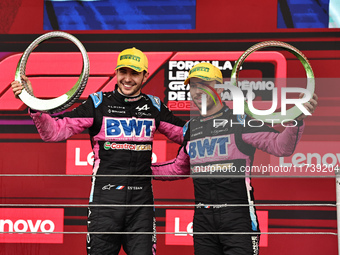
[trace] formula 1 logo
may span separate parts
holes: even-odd
[[[182,85],[185,79],[189,70],[197,61],[201,61],[207,59],[213,59],[212,63],[218,66],[223,71],[231,71],[233,65],[231,61],[236,61],[243,52],[222,52],[224,53],[204,52],[144,52],[149,60],[149,76],[153,77],[156,72],[161,68],[164,63],[169,62],[169,66],[165,73],[169,76],[164,84],[165,94],[166,95],[164,101],[168,106],[170,110],[190,110],[190,95],[188,95],[189,86]],[[67,91],[77,82],[82,65],[81,56],[79,52],[31,52],[26,70],[26,74],[32,82],[35,96],[44,99],[57,97],[63,94]],[[87,52],[91,63],[91,75],[84,91],[80,97],[80,100],[84,100],[92,93],[99,91],[112,91],[117,81],[112,63],[112,60],[117,59],[119,52]],[[0,111],[9,111],[22,110],[26,108],[23,102],[14,98],[10,85],[13,80],[17,64],[20,60],[21,54],[5,53],[0,56],[8,56],[0,60]],[[247,58],[247,61],[254,62],[265,62],[274,63],[275,69],[275,77],[286,77],[286,60],[282,54],[275,52],[255,52]],[[146,93],[148,86],[142,89]],[[157,98],[155,98],[156,103],[159,103]]]
[[[130,138],[135,137],[140,138],[144,138],[148,139],[152,137],[155,126],[154,119],[146,119],[138,118],[140,119],[132,118],[105,118],[105,134],[106,138]]]
[[[191,159],[210,157],[218,156],[223,155],[228,155],[228,144],[230,144],[230,135],[224,136],[209,137],[195,140],[189,143],[189,155]]]
[[[29,77],[33,87],[35,96],[42,99],[55,98],[67,92],[78,80],[82,66],[81,54],[78,52],[31,52],[25,74]],[[91,63],[91,75],[89,78],[84,91],[80,97],[80,100],[84,100],[92,93],[99,91],[112,91],[117,81],[114,70],[115,66],[111,63],[118,57],[119,52],[87,52]],[[14,98],[10,84],[14,79],[15,70],[22,54],[5,53],[0,56],[8,56],[5,58],[0,58],[0,111],[9,111],[24,110],[26,107],[22,101]],[[144,52],[149,61],[149,66],[148,71],[151,77],[173,54],[173,52]]]

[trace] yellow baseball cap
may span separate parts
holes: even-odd
[[[203,80],[210,81],[215,80],[220,83],[222,84],[223,82],[223,77],[221,72],[220,69],[213,65],[209,63],[202,62],[202,63],[197,64],[190,69],[188,78],[184,81],[184,83],[186,86],[189,82],[191,80],[189,79],[194,77],[199,78]]]
[[[119,55],[117,61],[117,65],[115,69],[116,70],[123,67],[127,67],[133,69],[138,72],[147,71],[148,71],[148,60],[145,54],[141,51],[133,47],[134,48],[129,48],[122,51]]]

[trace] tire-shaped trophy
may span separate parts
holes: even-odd
[[[315,88],[315,83],[314,74],[311,66],[308,60],[303,53],[296,48],[289,44],[283,42],[277,41],[266,41],[255,44],[244,52],[236,62],[233,68],[231,75],[231,84],[237,87],[239,73],[241,66],[247,57],[252,53],[260,49],[268,47],[272,47],[283,48],[290,52],[298,58],[302,64],[305,70],[307,78],[307,85],[306,89],[313,95]],[[248,105],[246,101],[244,101],[244,108],[245,112],[251,117],[255,119],[261,120],[264,122],[277,124],[286,121],[292,120],[301,115],[302,111],[296,106],[293,107],[287,110],[286,114],[282,116],[281,112],[275,112],[269,115],[257,115],[252,113],[249,109]]]
[[[36,111],[50,113],[50,114],[60,112],[70,107],[80,96],[85,88],[89,75],[89,59],[85,48],[82,44],[77,38],[72,35],[65,32],[58,31],[54,31],[42,35],[32,42],[25,51],[22,55],[18,63],[16,70],[15,76],[15,80],[21,82],[24,88],[20,94],[19,97],[28,107]],[[33,95],[33,91],[29,88],[25,81],[21,79],[21,75],[25,75],[26,64],[29,56],[34,49],[41,43],[47,40],[56,37],[58,37],[70,40],[72,42],[77,46],[80,51],[82,55],[83,62],[82,69],[81,73],[76,83],[69,91],[62,95],[58,97],[51,99],[41,99],[37,98]]]

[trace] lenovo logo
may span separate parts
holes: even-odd
[[[0,222],[0,232],[20,232],[18,233],[29,232],[35,233],[39,232],[50,233],[54,231],[55,227],[55,225],[53,221],[49,220],[43,220],[45,221],[40,220],[36,220],[36,221],[32,220],[28,220],[20,219],[14,222],[10,219],[1,219]]]
[[[63,234],[59,232],[63,232],[64,218],[64,210],[62,209],[29,208],[4,208],[0,210],[0,243],[63,243]]]
[[[169,209],[171,210],[166,210],[166,222],[165,231],[173,233],[175,234],[167,234],[165,237],[165,245],[193,245],[193,222],[194,210],[173,210]],[[257,211],[257,215],[260,227],[262,232],[268,232],[268,211]],[[268,247],[268,235],[262,233],[260,240],[259,247]]]
[[[294,152],[291,156],[287,157],[282,157],[278,158],[273,156],[270,157],[270,161],[272,166],[279,166],[280,171],[271,171],[269,175],[284,175],[288,176],[301,175],[309,175],[327,176],[332,175],[334,176],[336,172],[340,170],[340,155],[339,150],[340,142],[300,142],[297,146]]]
[[[91,148],[91,144],[89,140],[66,140],[66,174],[71,175],[77,175],[75,174],[84,175],[91,175],[93,167],[94,161],[94,155]],[[154,140],[152,148],[153,151],[152,156],[152,163],[161,162],[166,161],[166,156],[167,140]],[[149,150],[149,146],[143,145],[135,146],[139,150]],[[112,142],[109,147],[112,149],[114,148],[117,149],[117,145],[112,145]],[[120,147],[120,149],[124,149],[124,143],[122,144],[123,148]],[[108,143],[105,144],[108,146]]]

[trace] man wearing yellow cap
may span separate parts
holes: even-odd
[[[54,142],[64,140],[87,129],[89,130],[90,137],[94,155],[94,160],[92,184],[88,214],[88,227],[87,246],[88,254],[95,255],[117,255],[122,247],[128,255],[151,255],[156,253],[156,235],[145,234],[131,234],[136,232],[155,232],[156,228],[155,224],[153,202],[153,195],[150,177],[140,177],[144,175],[151,175],[152,142],[156,129],[175,142],[181,144],[183,140],[183,134],[182,130],[185,122],[173,115],[158,97],[142,94],[141,90],[142,84],[148,79],[148,61],[146,55],[135,47],[122,51],[118,56],[116,69],[117,83],[114,91],[106,92],[98,92],[90,95],[84,103],[72,111],[53,117],[47,114],[30,111],[32,117],[40,135],[44,141]],[[15,80],[12,84],[13,91],[16,97],[21,93],[22,85]],[[139,177],[125,177],[130,175],[138,175]],[[126,232],[130,234],[117,234],[121,232]],[[23,78],[29,83],[28,78]]]
[[[176,159],[152,166],[154,175],[192,175],[194,184],[196,206],[193,221],[194,243],[195,255],[243,255],[258,254],[259,229],[253,199],[253,189],[250,183],[249,172],[243,170],[251,166],[253,162],[255,150],[260,149],[276,156],[290,156],[294,151],[295,147],[301,136],[304,128],[303,119],[307,116],[303,115],[298,117],[296,126],[288,127],[281,133],[267,126],[257,127],[247,125],[250,117],[243,115],[234,115],[233,110],[227,107],[219,98],[223,88],[215,89],[215,83],[223,83],[222,73],[218,68],[208,63],[201,63],[196,65],[189,71],[189,75],[184,84],[190,84],[190,90],[191,98],[200,111],[201,115],[193,118],[185,125],[184,141]],[[317,105],[317,98],[315,94],[308,104],[304,106],[312,113]],[[154,177],[160,180],[174,180],[182,177]],[[199,234],[199,232],[209,232],[215,234]],[[240,234],[217,234],[222,233],[238,233]],[[243,206],[234,206],[240,204]]]
[[[148,60],[144,53],[139,50],[135,48],[130,48],[132,49],[127,49],[121,52],[118,57],[116,70],[117,78],[118,91],[123,94],[127,96],[135,96],[141,94],[141,87],[143,83],[147,80],[149,74],[148,71]]]

